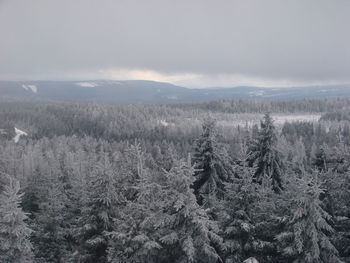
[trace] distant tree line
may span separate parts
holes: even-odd
[[[282,113],[290,113],[311,112],[315,113],[332,112],[344,109],[349,109],[350,105],[350,100],[347,98],[333,98],[329,99],[308,99],[298,100],[278,101],[280,100],[272,101],[250,100],[243,99],[241,100],[220,100],[201,103],[191,104],[184,104],[174,105],[174,107],[184,107],[188,109],[202,109],[212,111],[235,113],[263,113],[267,112]]]

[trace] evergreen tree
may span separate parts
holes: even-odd
[[[290,161],[290,165],[295,172],[299,174],[302,174],[305,170],[307,164],[307,160],[305,146],[302,139],[300,137],[295,143],[294,148],[293,146],[289,146],[291,149],[292,147],[292,157]]]
[[[0,261],[6,263],[19,263],[32,262],[32,246],[29,239],[32,230],[29,229],[25,221],[26,221],[28,217],[22,210],[20,206],[22,196],[19,192],[20,190],[20,186],[18,181],[10,178],[10,183],[4,189],[0,196]]]
[[[262,121],[256,138],[252,138],[254,139],[251,145],[251,149],[250,165],[257,167],[254,176],[255,180],[254,181],[260,184],[267,180],[271,179],[272,188],[276,193],[280,192],[283,188],[283,177],[282,171],[283,167],[279,152],[276,147],[277,137],[271,116],[267,113]]]
[[[148,187],[149,171],[145,167],[145,161],[144,154],[141,150],[139,144],[129,146],[121,153],[123,153],[117,161],[120,167],[120,182],[123,183],[122,196],[124,200],[118,208],[119,210],[116,218],[114,222],[114,229],[108,233],[109,237],[108,262],[116,263],[131,262],[152,262],[151,258],[157,251],[159,244],[151,239],[147,229],[143,223],[152,212],[152,208],[155,204],[146,200],[142,197],[141,193],[155,193]],[[159,185],[155,183],[153,186]]]
[[[316,150],[314,159],[312,160],[312,164],[320,171],[327,171],[328,167],[327,166],[328,160],[327,151],[328,153],[328,148],[326,144],[325,143],[322,145]]]
[[[218,135],[215,121],[209,118],[204,121],[202,128],[203,130],[201,136],[196,140],[195,145],[193,160],[195,171],[195,180],[192,186],[198,202],[200,205],[204,205],[210,208],[217,198],[222,199],[224,195],[225,189],[224,185],[232,175],[231,166],[231,162],[224,145],[220,144],[218,141]]]
[[[73,215],[72,208],[73,202],[67,193],[72,189],[70,182],[72,178],[77,178],[78,176],[72,173],[67,173],[66,169],[71,163],[63,163],[60,157],[57,158],[57,153],[64,149],[67,154],[71,154],[70,150],[59,147],[52,149],[44,149],[46,141],[37,143],[42,150],[35,153],[33,165],[34,170],[27,180],[26,193],[23,198],[23,207],[26,212],[30,212],[30,217],[29,221],[30,227],[33,231],[31,237],[31,241],[33,245],[33,251],[37,260],[47,262],[66,262],[73,249],[71,245],[76,242],[72,240],[74,230],[76,229],[75,223],[77,215]],[[57,142],[61,146],[65,146],[66,139],[60,137]],[[81,193],[75,189],[74,190],[78,196]],[[82,189],[82,183],[78,187]],[[76,143],[76,148],[80,145]]]
[[[288,262],[303,263],[318,263],[341,262],[338,256],[338,252],[331,242],[330,237],[334,231],[329,223],[331,216],[322,208],[322,204],[320,200],[320,196],[323,192],[321,185],[317,178],[315,178],[305,175],[302,179],[295,178],[295,196],[292,201],[293,207],[293,214],[286,227],[286,231],[278,235],[277,238],[280,244],[281,251],[285,255]]]
[[[68,254],[67,250],[68,244],[66,237],[66,228],[69,228],[65,224],[65,217],[66,209],[65,205],[68,201],[65,197],[64,193],[61,188],[59,183],[55,177],[51,177],[51,181],[50,184],[46,185],[47,189],[47,196],[40,204],[40,209],[32,220],[32,228],[34,231],[31,238],[34,248],[35,257],[38,259],[42,259],[46,262],[63,262],[63,260]]]
[[[137,200],[128,204],[125,210],[124,216],[127,217],[120,221],[119,230],[111,233],[112,239],[112,244],[110,245],[109,262],[215,262],[219,259],[215,246],[220,246],[221,242],[221,238],[216,234],[218,229],[214,222],[209,219],[207,214],[198,204],[190,186],[193,181],[193,169],[188,164],[181,162],[176,164],[169,172],[165,171],[160,177],[154,177],[145,170],[141,173],[141,177],[137,187],[139,191]]]
[[[338,173],[329,171],[323,174],[323,186],[326,190],[327,194],[323,196],[322,200],[324,204],[323,207],[333,216],[332,225],[336,232],[333,236],[334,244],[339,252],[340,256],[345,258],[350,259],[350,192],[350,177],[349,172],[345,173]]]
[[[247,244],[253,240],[253,231],[252,212],[259,196],[256,190],[256,186],[253,181],[254,168],[249,167],[247,163],[248,155],[246,144],[242,144],[239,156],[236,161],[235,170],[234,168],[235,175],[231,182],[226,183],[226,197],[223,203],[223,212],[220,219],[222,226],[225,244],[225,258],[227,262],[236,263],[241,263],[244,259],[248,257],[249,253],[245,248]]]
[[[116,205],[118,201],[118,196],[115,185],[115,174],[113,168],[108,159],[108,157],[103,154],[102,158],[95,166],[88,183],[88,190],[87,201],[84,205],[80,221],[81,227],[79,236],[81,245],[78,257],[80,262],[89,263],[101,263],[106,262],[107,258],[108,237],[105,232],[112,231],[113,221],[116,215]]]
[[[163,225],[161,232],[160,244],[164,247],[165,262],[172,262],[176,260],[178,262],[217,262],[219,258],[218,253],[215,251],[221,247],[221,238],[217,235],[218,227],[213,221],[211,221],[205,211],[196,203],[196,199],[191,190],[190,186],[193,181],[193,168],[187,163],[180,162],[172,168],[170,172],[166,174],[167,179],[166,186],[172,190],[165,192],[167,201],[164,205],[166,213],[159,218],[156,218],[156,225]]]
[[[270,195],[273,194],[272,190],[261,185],[253,183],[254,179],[255,167],[249,167],[248,163],[249,157],[248,149],[245,143],[242,143],[240,152],[234,169],[235,175],[231,182],[226,183],[226,197],[222,203],[222,212],[220,215],[220,222],[223,233],[225,249],[224,252],[226,262],[235,263],[241,263],[245,259],[252,256],[259,258],[266,258],[270,256],[274,256],[274,247],[272,234],[276,225],[273,221],[273,203]],[[265,260],[272,260],[270,258]]]

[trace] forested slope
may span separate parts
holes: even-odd
[[[350,125],[345,113],[349,109],[350,101],[345,100],[309,100],[284,102],[226,101],[186,105],[133,105],[117,106],[100,104],[0,102],[0,262],[231,262],[240,263],[251,256],[262,262],[350,262],[350,171]],[[290,116],[301,113],[322,115],[319,121],[298,120],[281,123],[273,120],[280,113]],[[28,136],[22,135],[16,144],[14,140],[15,127],[26,132]]]

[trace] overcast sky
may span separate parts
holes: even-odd
[[[169,82],[191,87],[251,85],[264,86],[282,86],[339,83],[350,83],[350,0],[137,0],[0,0],[0,78],[28,80],[39,79],[144,79]]]

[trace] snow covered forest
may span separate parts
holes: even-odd
[[[117,106],[108,104],[8,101],[0,101],[0,263],[59,263],[190,262],[211,263],[222,262],[241,263],[252,257],[260,263],[327,263],[350,262],[350,99],[330,99],[323,100],[278,101],[274,102],[229,100],[195,104],[157,105],[131,105]]]

